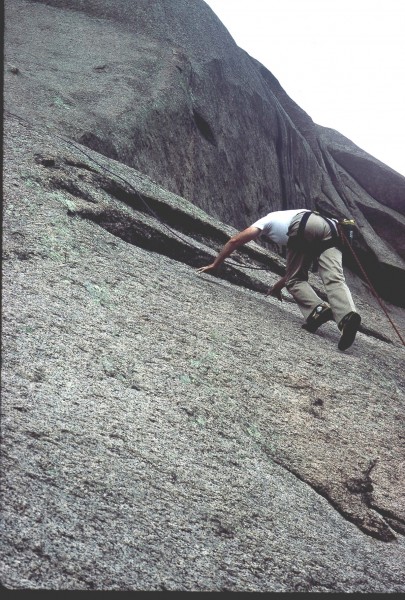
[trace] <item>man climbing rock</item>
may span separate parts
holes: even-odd
[[[286,287],[297,303],[306,321],[302,327],[313,333],[323,324],[332,319],[336,322],[341,333],[338,348],[343,351],[350,347],[354,341],[361,322],[361,317],[357,312],[349,289],[345,281],[342,264],[342,248],[336,221],[323,217],[317,213],[306,209],[295,209],[271,212],[231,238],[223,247],[213,262],[198,269],[198,273],[214,271],[236,249],[263,234],[277,244],[287,246],[286,274],[269,290],[268,294],[282,300],[281,290]],[[318,271],[326,290],[328,302],[322,301],[308,282],[308,271],[315,257],[318,262]]]

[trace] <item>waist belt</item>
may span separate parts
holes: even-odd
[[[303,215],[300,221],[296,235],[289,238],[287,247],[298,250],[309,252],[316,257],[320,256],[324,251],[330,248],[335,247],[342,250],[342,245],[340,237],[332,220],[329,219],[321,215],[315,211],[306,211]],[[309,218],[312,214],[319,216],[325,220],[329,225],[332,237],[327,240],[316,240],[309,242],[305,239],[304,234],[306,225]]]

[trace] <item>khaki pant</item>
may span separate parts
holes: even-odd
[[[323,252],[318,259],[318,272],[323,282],[329,303],[335,320],[338,324],[346,314],[352,311],[357,312],[349,289],[345,281],[342,264],[342,254],[339,249],[332,247]],[[286,286],[298,305],[306,320],[315,307],[324,302],[316,293],[308,282],[308,272],[312,262],[312,257],[303,251],[288,248],[286,271],[287,279]],[[311,213],[306,225],[304,235],[305,240],[309,242],[316,240],[329,240],[332,236],[329,225],[323,218]],[[289,230],[289,237],[296,236],[300,220],[304,214],[300,213],[293,218]]]

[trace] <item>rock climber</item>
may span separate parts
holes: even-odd
[[[350,347],[354,341],[361,322],[361,317],[357,312],[349,289],[345,281],[342,264],[342,246],[336,220],[323,217],[316,212],[305,209],[295,209],[271,212],[248,227],[230,238],[220,251],[213,262],[196,270],[200,273],[214,271],[236,249],[263,234],[276,244],[287,246],[286,273],[266,294],[282,300],[281,290],[285,287],[290,292],[302,312],[305,322],[302,327],[313,333],[323,324],[330,320],[334,319],[342,333],[337,347],[343,351]],[[325,287],[328,302],[323,302],[308,282],[308,273],[314,258],[317,258],[319,274]]]

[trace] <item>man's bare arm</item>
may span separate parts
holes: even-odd
[[[257,227],[250,226],[232,237],[228,241],[223,247],[213,262],[205,266],[201,267],[197,270],[198,273],[207,272],[214,270],[219,267],[226,258],[238,247],[247,243],[252,240],[257,238],[261,234],[261,230]]]

